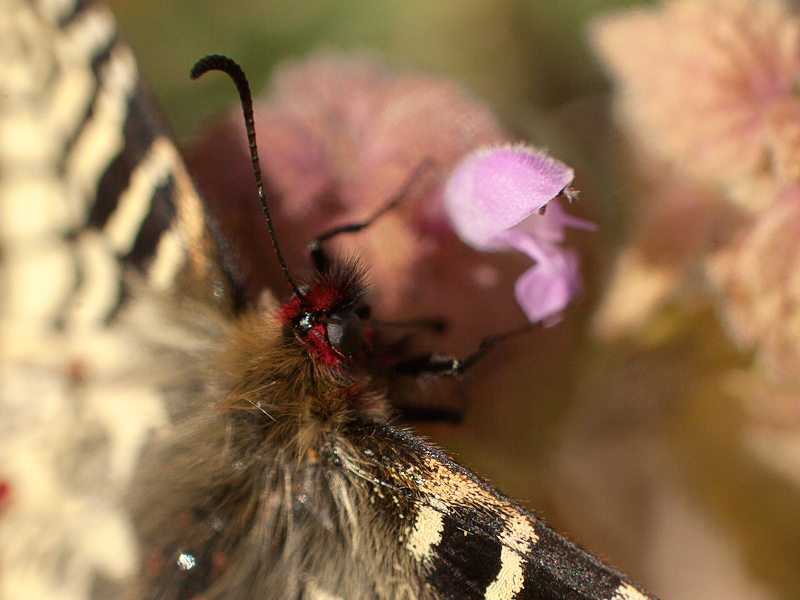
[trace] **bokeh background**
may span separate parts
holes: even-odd
[[[609,288],[617,258],[633,238],[649,194],[635,168],[638,151],[615,122],[610,81],[589,46],[587,28],[599,16],[648,3],[601,0],[540,1],[536,0],[339,0],[333,3],[314,0],[114,0],[110,3],[179,142],[188,147],[197,140],[205,124],[236,103],[231,84],[220,77],[201,84],[190,84],[187,71],[198,57],[211,53],[225,53],[242,63],[256,93],[266,87],[271,70],[284,60],[300,58],[323,47],[381,55],[392,67],[425,71],[454,80],[493,108],[515,137],[532,141],[575,168],[579,202],[569,210],[600,225],[597,233],[572,232],[567,243],[580,249],[587,292],[558,325],[506,343],[477,367],[470,382],[470,402],[463,426],[424,426],[423,432],[493,484],[543,517],[549,524],[613,564],[666,600],[800,598],[800,480],[790,461],[770,460],[752,450],[753,399],[731,375],[752,368],[753,352],[729,339],[712,300],[697,294],[662,303],[639,327],[612,335],[598,327],[598,311]],[[669,256],[669,237],[666,233],[661,248]],[[637,304],[637,289],[631,289],[628,302]]]

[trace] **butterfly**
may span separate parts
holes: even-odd
[[[8,498],[0,519],[1,588],[4,597],[145,598],[280,598],[303,599],[420,598],[641,600],[654,597],[557,533],[435,447],[394,424],[386,390],[398,376],[419,371],[459,372],[463,364],[454,359],[405,356],[401,344],[383,344],[382,333],[369,317],[365,268],[358,260],[329,260],[321,243],[314,251],[317,275],[297,285],[287,274],[292,293],[286,301],[266,293],[255,307],[246,304],[227,248],[140,82],[132,52],[118,36],[109,9],[90,2],[17,0],[4,5],[0,119],[1,277],[0,395],[3,409],[0,473]],[[198,73],[213,67],[233,73],[247,106],[244,77],[229,59],[211,57],[198,63]]]

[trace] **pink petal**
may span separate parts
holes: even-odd
[[[523,231],[515,230],[505,234],[503,238],[506,243],[535,260],[536,264],[519,277],[515,285],[515,295],[518,303],[530,321],[534,323],[552,316],[562,311],[581,288],[578,272],[579,257],[573,249],[565,249],[538,239]]]
[[[577,273],[579,259],[577,253],[571,249],[558,249],[554,262],[548,263],[539,262],[521,275],[515,283],[515,294],[517,301],[529,320],[533,323],[541,321],[560,313],[580,290],[580,284]]]
[[[521,146],[481,150],[465,158],[450,176],[445,191],[445,205],[454,229],[463,241],[476,249],[489,250],[500,250],[504,245],[497,240],[498,235],[512,227],[540,209],[561,192],[574,178],[573,170],[541,151]]]
[[[534,214],[520,224],[517,229],[527,232],[539,239],[553,243],[560,243],[564,241],[565,235],[564,230],[568,227],[588,231],[596,231],[597,224],[569,215],[558,201],[548,203],[545,215]]]

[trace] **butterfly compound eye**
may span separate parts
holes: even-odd
[[[352,311],[342,311],[333,314],[325,320],[327,337],[330,344],[340,354],[350,357],[356,354],[364,346],[365,332],[365,325],[361,318]]]

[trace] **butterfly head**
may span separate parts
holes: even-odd
[[[209,70],[218,70],[227,73],[237,86],[242,106],[258,193],[261,201],[274,251],[293,295],[278,311],[278,317],[290,343],[299,344],[318,365],[339,369],[346,361],[360,357],[370,344],[371,331],[365,320],[368,316],[369,308],[360,301],[366,290],[365,269],[358,259],[351,259],[339,263],[326,261],[315,277],[304,286],[298,286],[291,277],[279,247],[266,199],[257,149],[251,93],[246,77],[240,66],[226,56],[210,55],[198,60],[190,73],[194,80]]]
[[[370,347],[372,330],[368,323],[369,307],[361,301],[367,289],[365,281],[365,269],[357,259],[335,264],[328,269],[319,273],[310,281],[300,288],[300,296],[296,295],[282,305],[278,313],[280,320],[292,343],[298,343],[320,364],[327,367],[339,367],[348,361],[362,356]]]

